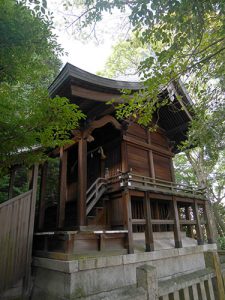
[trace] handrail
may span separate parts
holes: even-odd
[[[133,187],[141,188],[146,189],[151,189],[163,191],[163,190],[167,191],[171,193],[179,194],[183,192],[183,194],[188,195],[201,197],[201,199],[204,195],[204,189],[195,189],[194,187],[183,184],[168,181],[144,176],[130,172],[125,172],[127,173],[122,173],[120,174],[121,182],[123,182],[123,185],[129,186],[131,187],[133,182]],[[135,185],[136,182],[136,187]]]
[[[108,179],[99,177],[95,181],[89,188],[86,193],[86,215],[88,215],[93,208],[104,193],[107,188],[107,180]]]
[[[12,204],[13,202],[17,202],[16,201],[25,197],[32,193],[32,189],[24,193],[17,196],[15,196],[15,197],[5,201],[4,202],[0,204],[0,208],[1,208],[8,205]]]
[[[126,174],[131,175],[137,177],[143,178],[149,180],[151,180],[155,182],[160,182],[170,184],[182,186],[189,188],[193,190],[193,189],[196,190],[204,190],[204,188],[195,188],[192,186],[190,186],[186,184],[172,182],[161,179],[152,178],[152,177],[143,176],[138,174],[132,173],[128,173]]]
[[[92,187],[95,187],[99,181],[107,181],[107,179],[105,178],[98,177],[92,184],[88,189],[86,193],[88,196],[89,192],[94,188]]]

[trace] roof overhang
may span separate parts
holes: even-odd
[[[76,103],[85,114],[91,119],[102,117],[105,113],[112,114],[114,111],[114,107],[107,104],[108,101],[113,99],[117,102],[121,102],[121,90],[128,89],[134,92],[141,90],[145,86],[140,82],[133,82],[113,80],[95,75],[67,63],[49,87],[49,92],[51,97],[58,95],[68,97],[72,103]],[[192,118],[189,108],[192,104],[191,100],[181,81],[171,84],[166,88],[164,89],[159,98],[166,95],[169,96],[171,104],[167,106],[161,107],[157,113],[157,117],[159,117],[158,125],[165,130],[167,136],[174,145],[174,153],[178,152],[178,146],[180,142],[186,139],[188,124]]]

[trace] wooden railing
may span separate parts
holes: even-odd
[[[0,204],[0,296],[6,290],[10,288],[19,281],[24,280],[23,285],[26,290],[29,286],[32,246],[33,232],[35,208],[36,196],[38,167],[35,166],[33,177],[33,182],[32,189],[25,193]]]
[[[129,172],[125,173],[122,173],[119,175],[121,179],[121,184],[122,186],[126,186],[130,188],[133,188],[146,191],[155,191],[173,195],[188,196],[194,198],[205,199],[204,190],[205,189],[200,189],[190,186],[164,180],[143,176]]]
[[[213,287],[212,279],[215,278],[215,274],[213,270],[209,268],[205,268],[207,269],[202,270],[189,274],[181,276],[159,283],[159,288],[158,292],[159,300],[166,300],[170,299],[169,295],[173,296],[173,298],[178,300],[183,299],[187,300],[194,299],[194,300],[201,299],[205,299],[216,300]]]
[[[222,272],[217,252],[214,250],[208,250],[201,254],[204,261],[204,267],[201,269],[195,269],[195,271],[186,273],[177,273],[176,276],[172,276],[168,278],[159,279],[157,275],[157,267],[148,264],[140,265],[137,268],[136,273],[137,287],[145,290],[147,295],[145,299],[160,300],[209,300],[225,300],[225,288],[223,280]]]
[[[107,188],[107,180],[104,178],[97,178],[97,179],[90,187],[87,191],[86,196],[86,215],[88,215],[93,208],[97,203],[101,197],[105,192]]]

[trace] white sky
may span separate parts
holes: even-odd
[[[105,43],[101,45],[97,46],[92,42],[85,44],[76,40],[72,37],[71,37],[66,33],[61,32],[58,40],[68,54],[67,56],[64,56],[62,60],[64,65],[67,61],[68,62],[80,68],[90,72],[95,73],[103,68],[107,58],[110,54],[111,50],[111,46],[112,46],[110,42]]]
[[[104,42],[98,45],[92,41],[86,41],[85,44],[80,41],[76,40],[72,35],[70,29],[66,30],[66,26],[63,23],[63,15],[65,16],[66,13],[60,0],[48,0],[48,7],[53,13],[55,21],[55,25],[56,29],[55,32],[58,37],[58,41],[62,46],[68,55],[61,58],[64,64],[68,62],[80,68],[90,72],[95,73],[103,68],[105,64],[106,60],[110,55],[113,43],[115,42],[112,37],[106,34],[104,36]]]

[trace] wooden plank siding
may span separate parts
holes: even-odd
[[[132,172],[145,176],[150,176],[150,172],[148,160],[149,160],[148,154],[148,150],[144,150],[132,145],[128,145],[127,147],[128,159],[128,168],[133,170],[132,171]]]
[[[171,166],[171,158],[166,157],[154,152],[153,153],[153,160],[154,164],[155,176],[157,179],[167,180],[168,181],[172,181]]]
[[[145,129],[139,125],[134,123],[128,127],[126,134],[123,138],[127,145],[128,169],[132,169],[132,172],[143,176],[147,176],[168,181],[172,181],[173,177],[172,162],[172,152],[170,151],[169,142],[163,130],[159,129],[157,131],[151,132],[147,129]]]
[[[32,189],[25,193],[0,204],[0,281],[0,294],[22,279],[24,280],[24,286],[27,290],[29,288],[31,261],[31,253],[33,236],[33,232],[35,209],[37,182],[37,177],[38,167],[35,166],[33,174],[33,184]]]

